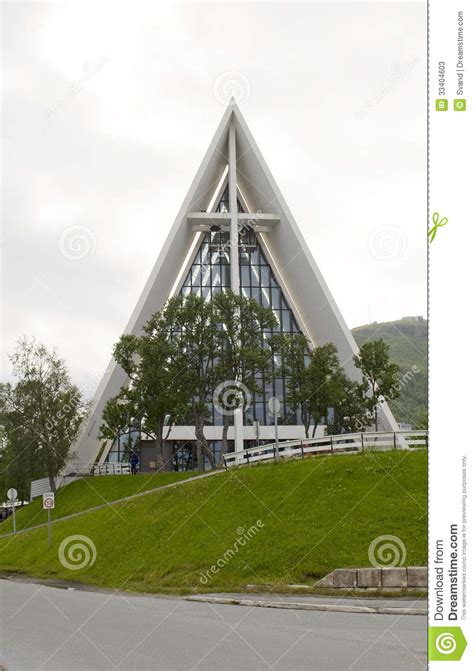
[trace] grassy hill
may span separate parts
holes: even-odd
[[[198,475],[196,472],[189,471],[180,473],[173,472],[167,473],[160,472],[135,475],[125,475],[87,478],[75,481],[63,488],[59,489],[56,495],[56,507],[50,512],[53,520],[75,513],[158,487]],[[16,526],[18,530],[41,524],[47,521],[47,512],[42,509],[42,497],[38,497],[30,504],[17,510],[16,517]],[[12,516],[0,524],[0,536],[11,531],[13,527]]]
[[[408,371],[415,372],[413,376],[402,388],[400,398],[390,402],[390,406],[398,422],[407,422],[416,427],[422,428],[423,415],[427,412],[427,321],[420,317],[407,317],[393,322],[375,323],[358,327],[352,330],[353,335],[358,345],[368,340],[381,339],[389,345],[392,358],[400,367],[402,375]]]
[[[336,567],[369,566],[368,550],[372,540],[385,535],[397,536],[407,549],[406,565],[427,565],[427,456],[425,452],[391,452],[309,458],[305,460],[236,469],[84,514],[72,519],[57,522],[53,527],[53,546],[48,550],[46,528],[32,530],[14,537],[0,539],[0,569],[24,572],[35,576],[57,578],[122,589],[155,592],[232,591],[243,589],[248,583],[263,584],[312,583]],[[85,536],[96,549],[96,560],[79,570],[73,570],[60,561],[60,543],[75,535]],[[65,488],[58,498],[56,516],[86,504],[91,493],[88,482],[80,481]],[[108,487],[123,486],[124,476],[99,477]],[[97,504],[97,496],[92,494],[91,503]]]

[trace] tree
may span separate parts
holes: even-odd
[[[307,382],[306,387],[308,396],[306,401],[309,413],[314,422],[313,427],[313,438],[316,432],[317,426],[322,419],[327,416],[329,408],[334,406],[343,394],[341,383],[343,372],[339,360],[336,346],[332,343],[328,343],[322,346],[317,347],[311,352],[310,361],[307,371]]]
[[[362,344],[359,350],[359,355],[355,355],[353,360],[356,367],[361,370],[363,377],[363,381],[364,391],[370,393],[366,400],[367,408],[375,424],[375,430],[378,431],[378,415],[377,411],[378,405],[386,396],[392,399],[399,398],[400,392],[398,381],[398,376],[400,372],[399,366],[390,360],[390,351],[389,346],[380,339],[372,341],[366,342]]]
[[[14,389],[11,384],[0,384],[0,431],[1,435],[0,456],[0,496],[2,500],[6,500],[6,491],[13,486],[18,492],[19,501],[29,500],[31,480],[45,476],[35,456],[35,446],[25,439],[25,432],[20,430],[21,426],[21,419],[19,414],[12,405],[12,400]]]
[[[214,317],[218,325],[216,336],[216,348],[217,358],[214,364],[217,384],[217,388],[221,387],[223,392],[217,400],[217,410],[223,409],[223,424],[222,447],[219,466],[228,450],[228,441],[227,436],[233,413],[243,412],[246,399],[242,397],[247,393],[262,393],[260,381],[264,375],[266,380],[273,374],[272,357],[273,353],[270,342],[262,339],[262,333],[267,332],[276,327],[277,322],[271,308],[261,307],[255,300],[246,298],[228,290],[217,294],[213,299]],[[227,401],[223,398],[225,394]]]
[[[288,398],[290,405],[295,411],[300,408],[306,437],[309,438],[310,426],[313,421],[313,428],[312,435],[314,436],[319,422],[327,416],[329,408],[334,407],[341,402],[344,394],[344,373],[339,361],[336,345],[329,343],[309,351],[309,344],[304,334],[285,334],[277,338],[282,353],[284,373],[287,377]]]
[[[183,412],[183,407],[186,399],[180,370],[177,365],[177,341],[173,338],[163,312],[158,312],[144,325],[142,335],[123,334],[114,348],[113,356],[128,376],[130,382],[120,390],[118,395],[107,402],[102,415],[101,437],[115,440],[134,423],[138,425],[139,431],[154,441],[156,449],[157,470],[164,470],[164,443],[169,434],[173,423]]]
[[[308,438],[311,420],[311,414],[309,408],[309,399],[311,392],[308,371],[308,367],[310,359],[309,346],[309,342],[303,334],[282,334],[275,337],[275,348],[281,352],[282,364],[282,373],[286,376],[287,382],[287,397],[290,408],[295,412],[300,409],[306,437]]]
[[[208,457],[211,467],[215,467],[214,455],[204,434],[204,428],[212,402],[212,397],[216,384],[216,372],[214,367],[216,336],[218,326],[212,305],[201,297],[194,294],[186,296],[179,295],[169,300],[163,309],[161,314],[168,333],[168,337],[174,341],[173,359],[189,406],[189,413],[195,425],[198,470],[204,470],[204,454]]]
[[[56,354],[34,340],[23,339],[19,341],[16,351],[10,356],[14,374],[18,379],[17,384],[4,386],[2,396],[2,413],[5,429],[7,462],[10,473],[18,473],[18,467],[24,468],[28,479],[45,475],[49,478],[51,490],[55,491],[55,478],[72,456],[71,447],[88,408],[78,387],[72,383],[65,362]]]
[[[334,435],[338,435],[342,433],[351,433],[362,431],[370,421],[366,401],[363,385],[351,380],[343,371],[340,377],[340,392],[333,402],[333,420],[328,427],[328,433]]]

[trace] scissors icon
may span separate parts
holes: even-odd
[[[445,226],[448,222],[448,218],[444,217],[440,219],[440,216],[438,212],[435,212],[432,217],[432,222],[433,220],[434,226],[428,231],[429,243],[433,242],[437,231],[439,227]]]

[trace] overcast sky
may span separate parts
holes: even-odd
[[[407,315],[426,315],[426,135],[425,3],[349,3],[173,4],[165,6],[141,3],[52,3],[3,3],[3,78],[2,179],[3,263],[2,381],[12,375],[5,355],[22,335],[34,336],[66,357],[77,383],[91,384],[108,363],[112,346],[125,326],[233,91],[251,130],[349,326],[401,318]]]

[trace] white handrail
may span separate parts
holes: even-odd
[[[345,434],[279,442],[278,446],[279,456],[284,458],[295,457],[303,458],[314,453],[328,451],[333,452],[346,450],[362,451],[366,449],[409,449],[427,446],[427,430],[400,431],[391,432],[366,432]],[[276,458],[277,443],[269,443],[225,454],[224,459],[226,467],[253,463]]]

